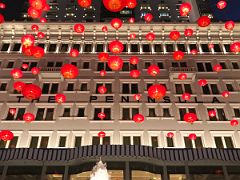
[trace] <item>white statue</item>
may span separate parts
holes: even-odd
[[[90,180],[110,180],[107,170],[106,166],[106,162],[104,165],[103,163],[100,158],[100,161],[96,163],[97,164],[93,167],[92,172],[90,178]]]

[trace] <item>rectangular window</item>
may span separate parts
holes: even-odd
[[[173,138],[167,137],[166,136],[167,140],[167,147],[174,147],[174,145]]]
[[[110,136],[105,136],[103,139],[102,144],[105,145],[109,145],[110,143]]]
[[[94,111],[94,120],[101,120],[98,116],[98,115],[100,112],[104,112],[105,113],[105,117],[104,120],[111,120],[111,108],[95,108]]]
[[[163,117],[171,117],[170,110],[169,108],[163,108]]]
[[[151,137],[152,147],[158,147],[158,137],[157,136],[153,136]]]
[[[228,91],[233,92],[234,92],[234,88],[232,84],[226,84],[226,87]]]
[[[92,145],[99,145],[100,143],[100,138],[97,136],[93,136],[92,139]]]
[[[54,110],[54,108],[47,108],[46,115],[45,121],[46,120],[53,120]]]
[[[26,109],[24,108],[19,108],[17,112],[17,116],[16,116],[15,120],[23,120],[23,116],[25,112]]]
[[[6,69],[7,68],[13,68],[14,64],[14,63],[15,62],[12,61],[8,62]]]
[[[163,62],[158,62],[157,64],[160,69],[164,69],[164,66]]]
[[[176,92],[176,94],[183,94],[183,91],[182,84],[175,84]]]
[[[59,141],[59,147],[66,147],[66,143],[67,137],[65,136],[60,136]]]
[[[129,136],[124,136],[123,139],[123,145],[131,145],[131,137]]]
[[[234,109],[234,113],[235,117],[240,117],[240,109],[238,108],[234,108],[233,111]]]
[[[87,91],[87,83],[82,83],[81,86],[80,91]]]
[[[81,117],[85,117],[85,108],[78,108],[78,115],[76,116]]]
[[[12,140],[10,142],[8,148],[16,148],[17,147],[18,137],[19,136],[14,136]]]
[[[122,111],[123,115],[122,113],[122,120],[130,120],[130,109],[128,108],[123,108]]]
[[[156,44],[154,45],[155,51],[156,52],[163,52],[162,45],[160,44]]]
[[[57,83],[53,83],[51,89],[50,93],[52,94],[56,94],[58,92],[58,88],[59,84]]]
[[[74,83],[68,83],[67,87],[67,91],[74,91]]]
[[[148,109],[149,115],[149,117],[156,117],[155,108],[150,108]]]
[[[57,45],[55,44],[50,44],[48,50],[50,52],[55,52],[56,50]]]
[[[131,52],[139,52],[138,45],[139,44],[131,44]]]
[[[80,44],[73,44],[73,49],[77,49],[79,52],[80,48]]]
[[[19,43],[15,43],[17,44],[14,44],[12,51],[15,51],[16,52],[20,50],[21,46],[21,44]]]
[[[150,52],[150,48],[149,44],[143,44],[142,47],[143,52]]]
[[[84,48],[84,52],[88,52],[86,53],[92,52],[92,44],[85,44]]]
[[[193,148],[193,143],[191,139],[188,138],[190,137],[184,137],[185,147],[188,148]]]
[[[38,108],[35,120],[43,120],[44,119],[43,115],[44,117],[45,108]]]
[[[217,148],[234,148],[233,141],[232,142],[232,137],[228,136],[217,136],[213,138],[215,139],[214,140]]]
[[[1,50],[2,51],[6,52],[7,51],[8,51],[10,44],[8,43],[3,43]]]
[[[75,140],[74,147],[81,147],[82,139],[82,137],[80,136],[75,136]]]
[[[49,83],[44,83],[42,89],[42,94],[48,94],[50,85]]]
[[[90,67],[90,62],[83,62],[82,68],[85,69],[89,69]]]
[[[166,48],[166,51],[169,52],[173,52],[174,50],[173,44],[165,44]]]
[[[226,63],[224,62],[220,62],[219,64],[221,65],[222,69],[227,69]]]
[[[149,66],[151,66],[151,63],[149,62],[145,62],[144,64],[144,68],[147,69],[148,69]]]
[[[49,139],[50,138],[46,136],[42,136],[44,137],[41,137],[40,146],[40,148],[47,148]]]
[[[97,44],[96,47],[96,52],[103,52],[103,44]]]
[[[37,136],[33,136],[31,137],[30,148],[37,148],[38,144],[39,137]]]
[[[202,44],[201,47],[202,47],[202,51],[205,52],[210,52],[209,49],[208,44]]]
[[[139,136],[133,136],[133,145],[141,145],[141,137]]]
[[[178,50],[183,51],[181,52],[186,52],[185,45],[183,44],[177,44]]]
[[[212,94],[219,94],[219,92],[217,84],[210,84],[211,90],[212,90]]]
[[[70,108],[64,108],[63,117],[70,117]]]
[[[187,112],[186,108],[179,108],[180,120],[183,121],[184,119],[183,118],[184,116]]]
[[[239,69],[239,66],[237,62],[232,62],[232,65],[233,69]]]
[[[61,52],[67,52],[68,50],[68,44],[61,44],[60,51]]]
[[[214,52],[222,52],[222,51],[219,44],[214,44]]]

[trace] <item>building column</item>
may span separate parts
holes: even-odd
[[[2,174],[2,178],[0,179],[5,180],[7,173],[8,166],[4,166]]]
[[[186,180],[191,180],[189,172],[189,169],[188,164],[185,164],[185,168]]]
[[[63,175],[63,180],[68,180],[69,178],[68,172],[69,170],[69,166],[65,166],[64,177]]]
[[[43,165],[41,175],[41,180],[45,180],[46,178],[46,167],[47,166]]]
[[[229,178],[226,166],[222,166],[223,171],[225,180],[229,180]]]
[[[124,171],[123,175],[124,173],[124,180],[131,180],[131,173],[130,166],[128,161],[125,162],[125,167]]]
[[[168,173],[167,172],[167,168],[164,164],[163,169],[163,176],[162,174],[163,180],[169,180]]]

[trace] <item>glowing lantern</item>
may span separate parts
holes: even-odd
[[[103,26],[102,29],[103,32],[107,32],[108,30],[107,26]]]
[[[138,101],[141,99],[141,95],[139,94],[135,94],[134,97],[135,100]]]
[[[99,53],[98,57],[100,61],[102,61],[103,62],[108,60],[109,56],[109,54],[105,52],[100,52],[102,53]]]
[[[235,25],[234,21],[227,21],[225,24],[225,29],[229,30],[229,31],[233,30]]]
[[[167,135],[168,138],[173,138],[174,134],[173,132],[168,132]]]
[[[146,33],[146,39],[149,41],[153,41],[155,38],[155,34],[151,32],[150,31],[147,35]]]
[[[226,98],[230,96],[228,95],[231,94],[227,91],[223,91],[222,93],[222,97]]]
[[[203,86],[207,85],[207,80],[203,79],[202,79],[198,81],[199,86]]]
[[[234,42],[236,43],[232,43],[230,46],[231,53],[232,52],[236,54],[238,54],[240,51],[240,42]]]
[[[22,64],[21,68],[22,67],[25,71],[28,67],[28,64]]]
[[[106,75],[106,71],[105,70],[101,70],[100,72],[100,76],[102,76],[102,77]]]
[[[4,22],[4,17],[1,13],[0,16],[0,24]]]
[[[22,53],[27,56],[32,56],[33,55],[33,51],[34,47],[33,46],[27,47],[22,46]]]
[[[198,53],[197,49],[193,49],[189,52],[193,55],[196,55]]]
[[[47,19],[45,18],[40,18],[40,22],[42,23],[46,23],[47,21]]]
[[[221,10],[225,8],[227,6],[227,2],[224,0],[222,0],[217,3],[217,8]]]
[[[103,0],[104,7],[109,11],[114,12],[118,12],[122,10],[126,5],[126,1],[124,0]]]
[[[127,0],[126,3],[127,7],[130,9],[132,9],[136,7],[137,3],[137,1],[135,0]]]
[[[131,70],[130,72],[130,76],[134,78],[138,78],[140,75],[140,71],[138,70]]]
[[[188,136],[190,140],[196,140],[197,137],[195,133],[190,133],[192,134],[188,134],[190,135]]]
[[[105,113],[104,112],[100,112],[99,114],[98,112],[98,118],[102,120],[106,117]]]
[[[231,126],[238,126],[239,123],[238,120],[231,120],[230,122]]]
[[[134,23],[135,22],[135,18],[132,17],[128,19],[129,23]]]
[[[180,37],[180,32],[178,31],[171,31],[169,35],[170,39],[174,41],[177,41]]]
[[[195,113],[186,113],[183,118],[185,122],[193,124],[191,123],[194,123],[197,119],[197,117]]]
[[[78,2],[79,6],[83,8],[87,8],[91,6],[92,2],[92,0],[78,0]]]
[[[6,8],[6,5],[4,3],[0,3],[0,8],[2,9]]]
[[[12,132],[8,130],[4,130],[0,131],[0,140],[7,141],[12,140],[14,136]]]
[[[41,39],[45,37],[45,34],[42,32],[38,32],[37,36],[38,36],[39,39]]]
[[[208,45],[209,49],[213,49],[214,48],[214,44],[211,43]]]
[[[123,65],[123,61],[120,57],[116,56],[111,56],[113,57],[109,57],[108,62],[108,64],[109,68],[115,71],[121,70]]]
[[[179,51],[175,51],[173,54],[173,58],[178,61],[183,59],[184,57],[184,53],[182,51],[178,50]]]
[[[23,116],[23,120],[26,122],[31,122],[35,120],[35,116],[31,113],[25,113]]]
[[[214,110],[209,110],[208,113],[209,117],[215,117],[216,115],[216,111]]]
[[[211,21],[209,17],[207,16],[202,16],[198,19],[197,23],[198,21],[198,26],[202,27],[206,27],[210,25]]]
[[[111,25],[114,29],[119,30],[117,29],[121,28],[122,24],[122,20],[118,18],[115,18],[111,20]]]
[[[46,2],[46,0],[29,0],[29,2],[30,6],[38,10],[42,10],[45,6]]]
[[[16,91],[21,92],[22,90],[25,85],[25,83],[21,81],[16,81],[18,82],[14,82],[13,87]]]
[[[46,3],[43,9],[43,11],[49,11],[50,10],[50,6],[47,4]]]
[[[137,65],[139,62],[139,58],[136,56],[132,56],[130,59],[130,63],[133,65]]]
[[[135,33],[131,33],[129,36],[130,39],[135,39],[136,38],[136,34]]]
[[[61,74],[62,74],[64,78],[68,79],[72,79],[77,77],[79,72],[78,73],[78,69],[75,65],[69,64],[64,64],[66,65],[62,66],[61,70]]]
[[[99,139],[100,138],[104,138],[106,135],[106,133],[102,131],[101,130],[98,134]]]
[[[147,22],[151,22],[153,18],[153,15],[151,13],[147,13],[144,17],[144,20]]]
[[[10,107],[9,112],[11,115],[15,115],[16,111],[16,108],[11,108]]]
[[[31,70],[32,74],[35,75],[39,74],[40,70],[38,67],[33,67]]]
[[[34,24],[34,25],[31,26],[31,29],[34,31],[38,31],[39,30],[39,26]]]
[[[193,35],[193,30],[189,28],[187,29],[185,29],[184,34],[186,37],[189,37]]]
[[[40,10],[38,10],[32,7],[29,7],[28,11],[28,15],[34,19],[39,18],[41,17],[42,13],[42,11]]]
[[[133,117],[134,122],[139,123],[140,123],[144,121],[144,116],[141,114],[135,114]]]
[[[104,86],[99,86],[98,88],[98,92],[101,94],[105,94],[107,92],[107,88]]]
[[[161,72],[160,71],[160,70],[158,66],[156,65],[152,65],[148,67],[148,74],[154,77]]]
[[[162,85],[160,84],[156,84],[151,86],[148,88],[148,96],[153,99],[159,100],[163,98],[166,94],[166,88]]]
[[[74,27],[73,27],[75,32],[79,33],[83,33],[85,29],[84,25],[82,24],[75,24]]]
[[[213,66],[213,70],[217,72],[220,72],[222,70],[222,66],[219,64],[217,64]]]
[[[76,49],[71,49],[70,52],[70,56],[75,58],[76,57],[79,55],[79,51]]]
[[[42,89],[38,86],[33,84],[25,84],[27,85],[23,86],[22,90],[22,94],[25,98],[30,100],[39,99],[42,93]]]
[[[118,54],[122,52],[124,50],[124,46],[123,45],[120,41],[116,40],[115,40],[111,42],[110,42],[109,46],[109,50],[114,54]]]
[[[186,3],[183,3],[181,4],[179,9],[180,11],[180,15],[183,16],[187,16],[190,11],[191,11],[191,7],[192,8],[190,3],[184,2]]]
[[[21,78],[23,75],[22,71],[20,69],[16,68],[15,68],[11,70],[11,74],[15,80],[16,79]]]
[[[178,79],[181,80],[185,80],[187,78],[187,74],[185,73],[181,73],[178,75]]]
[[[33,56],[36,58],[42,58],[43,57],[45,53],[44,54],[44,49],[42,47],[36,46],[35,46],[33,50]]]
[[[63,94],[59,94],[61,93],[55,95],[55,101],[58,103],[64,103],[66,100],[66,96]]]
[[[189,93],[183,93],[182,95],[182,99],[185,100],[190,100],[191,96],[191,94]]]
[[[34,36],[29,34],[27,34],[23,36],[22,35],[21,42],[23,46],[23,47],[27,48],[28,47],[32,47],[34,44]]]

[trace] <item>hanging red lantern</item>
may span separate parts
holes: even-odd
[[[202,16],[198,19],[197,23],[198,21],[198,26],[202,27],[206,27],[210,25],[211,21],[209,17],[207,16]]]
[[[109,11],[114,12],[118,12],[122,10],[126,5],[126,1],[124,0],[103,0],[103,4],[105,8]]]
[[[151,22],[153,19],[153,15],[151,13],[147,13],[146,15],[145,13],[144,20],[147,22]]]
[[[195,133],[190,133],[192,134],[188,134],[190,135],[188,136],[190,140],[196,140],[197,137]]]
[[[16,108],[10,108],[9,111],[10,114],[14,116],[16,112]]]
[[[190,51],[192,55],[196,55],[198,53],[197,49],[193,49]]]
[[[162,85],[160,84],[156,84],[151,86],[148,88],[148,96],[153,99],[159,100],[163,98],[166,94],[166,88]]]
[[[111,56],[113,57],[109,57],[108,62],[108,64],[109,68],[115,71],[121,70],[123,65],[123,60],[118,56]]]
[[[12,140],[14,136],[12,132],[9,130],[1,130],[0,133],[0,140],[7,141],[8,141]]]
[[[217,64],[213,66],[213,70],[216,72],[220,72],[222,70],[222,66],[219,64]]]
[[[42,89],[38,86],[34,84],[25,84],[27,85],[23,86],[22,91],[23,92],[21,92],[23,96],[27,99],[31,100],[38,99],[40,98],[42,93]]]
[[[76,49],[71,49],[69,55],[70,53],[70,56],[75,58],[76,57],[79,55],[79,51]]]
[[[45,18],[40,18],[40,22],[42,23],[46,23],[47,21],[47,19]]]
[[[135,22],[135,18],[132,17],[128,19],[129,24],[130,23],[134,23]]]
[[[126,2],[126,6],[130,9],[134,9],[136,7],[137,3],[137,1],[135,0],[127,0]]]
[[[185,122],[193,124],[191,123],[194,123],[197,119],[197,117],[195,113],[186,113],[183,118]]]
[[[235,25],[234,21],[227,21],[225,24],[225,29],[229,30],[229,31],[233,30]]]
[[[187,79],[187,74],[185,73],[180,73],[178,76],[179,81],[180,80],[184,80]]]
[[[64,103],[66,100],[66,96],[63,94],[59,93],[55,95],[55,101],[58,103]]]
[[[6,7],[6,5],[5,4],[1,2],[0,4],[0,8],[3,9],[7,8]]]
[[[180,11],[180,15],[183,16],[187,16],[191,10],[192,8],[190,3],[184,2],[186,3],[183,3],[181,4],[179,9]]]
[[[28,10],[28,14],[31,18],[36,19],[41,17],[42,13],[42,11],[40,10],[38,10],[32,7],[29,7]]]
[[[182,99],[185,100],[190,100],[191,96],[191,94],[189,93],[183,93],[182,95]]]
[[[103,26],[102,29],[102,31],[106,33],[107,31],[108,33],[108,29],[107,26]]]
[[[34,114],[30,113],[25,113],[23,116],[23,120],[28,123],[31,122],[35,120],[35,118]]]
[[[184,35],[187,37],[191,37],[193,34],[193,30],[191,28],[187,28],[186,30],[185,28]]]
[[[38,10],[43,10],[43,8],[44,8],[46,4],[46,0],[29,0],[29,2],[30,6]]]
[[[133,117],[134,122],[138,123],[142,123],[144,120],[144,116],[141,114],[135,114]]]
[[[130,72],[130,76],[133,78],[138,78],[140,75],[140,71],[138,70],[131,70]]]
[[[36,46],[33,48],[33,55],[34,57],[39,59],[43,57],[45,53],[44,54],[44,49],[42,47]]]
[[[20,70],[21,69],[15,68],[11,70],[11,74],[14,79],[17,79],[22,77],[23,75],[22,71]]]
[[[208,113],[209,117],[215,117],[216,115],[216,111],[214,110],[209,110]]]
[[[124,49],[124,47],[122,43],[118,40],[113,40],[115,41],[110,42],[109,46],[109,50],[114,54],[118,54],[122,52]]]
[[[100,112],[99,114],[98,112],[98,118],[102,120],[106,117],[105,113],[104,112]]]
[[[75,24],[73,28],[76,33],[83,33],[85,29],[85,28],[83,24]]]
[[[26,63],[22,64],[21,68],[22,67],[25,71],[28,67],[28,64],[24,64]]]
[[[78,0],[78,3],[80,7],[85,8],[89,8],[91,6],[92,2],[92,0]]]
[[[136,34],[135,33],[131,33],[129,36],[130,39],[135,39],[136,38]]]
[[[214,48],[214,44],[211,43],[208,45],[209,49],[213,49]]]
[[[136,56],[132,56],[130,59],[130,64],[135,65],[137,65],[139,62],[139,58]]]
[[[180,37],[180,32],[175,30],[173,31],[171,31],[169,35],[169,38],[174,41],[177,41]]]
[[[25,85],[25,83],[21,81],[16,81],[18,82],[14,82],[13,87],[16,91],[21,92],[22,90]]]
[[[111,25],[114,29],[119,30],[117,29],[121,28],[122,24],[123,23],[121,19],[117,18],[113,18],[111,21]]]
[[[105,94],[107,92],[107,88],[104,86],[99,86],[98,88],[98,92],[101,94]]]
[[[23,36],[22,36],[21,40],[22,46],[26,48],[31,47],[34,45],[34,41],[35,39],[33,35],[27,34]]]
[[[5,20],[4,21],[4,17],[1,13],[0,16],[0,24],[4,22]]]
[[[183,52],[179,50],[177,52],[176,50],[173,54],[173,58],[178,61],[182,60],[184,57],[184,52]]]
[[[198,81],[199,86],[203,86],[207,85],[207,80],[203,79],[202,79]]]
[[[156,65],[152,65],[148,67],[148,74],[152,76],[153,77],[154,77],[158,74],[160,73],[160,68]]]
[[[39,39],[41,39],[45,37],[45,34],[42,32],[38,32],[37,36],[38,36]]]
[[[32,56],[33,54],[34,47],[33,46],[29,47],[25,48],[27,47],[22,46],[22,53],[27,56]]]
[[[106,71],[105,70],[101,70],[100,72],[100,76],[104,77],[106,75]]]
[[[48,11],[50,10],[50,6],[47,4],[46,3],[43,9],[43,11],[47,12]]]
[[[38,67],[33,67],[31,70],[32,74],[35,75],[39,74],[40,70]]]
[[[99,139],[100,138],[104,138],[106,135],[106,133],[102,131],[101,130],[98,134]]]
[[[139,101],[141,99],[141,95],[139,94],[135,94],[134,96],[134,100]]]
[[[155,40],[155,34],[151,32],[150,32],[146,34],[146,38],[148,41],[152,41]]]
[[[109,54],[105,52],[102,52],[98,54],[98,59],[103,62],[108,60],[109,56]]]
[[[31,26],[31,29],[34,31],[38,31],[39,30],[39,26],[34,24],[34,25]]]
[[[231,52],[236,53],[234,54],[238,54],[240,51],[240,42],[235,42],[231,44],[230,47]]]
[[[223,91],[222,93],[222,97],[226,98],[229,97],[230,93],[227,91]]]
[[[227,6],[227,2],[224,0],[220,0],[222,1],[218,1],[217,6],[217,8],[221,10],[225,8]]]
[[[69,64],[64,64],[66,65],[62,66],[61,70],[61,74],[62,74],[64,78],[68,79],[72,79],[77,77],[79,73],[78,70],[78,69],[75,65]]]
[[[234,120],[236,119],[230,121],[231,126],[238,126],[239,123],[238,120]]]
[[[167,135],[168,138],[173,138],[174,137],[174,133],[172,132],[168,132]]]

